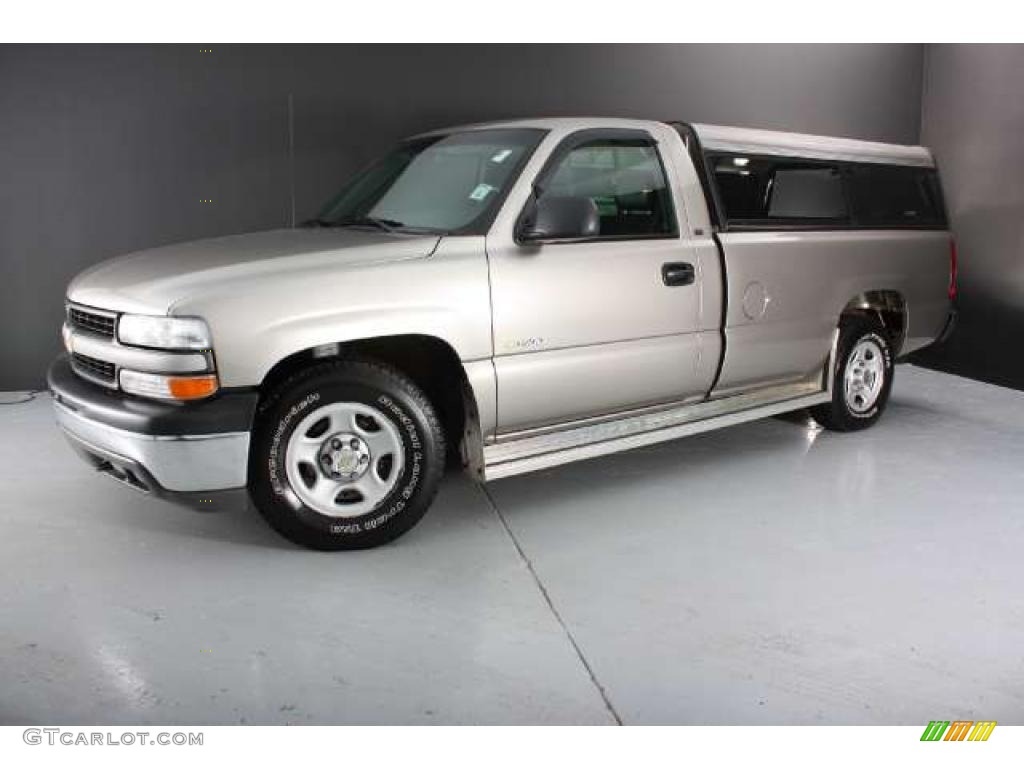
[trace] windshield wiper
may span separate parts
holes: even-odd
[[[352,226],[371,226],[388,232],[392,232],[405,226],[402,222],[391,219],[366,216],[359,216],[340,220],[330,225],[333,226],[343,227]]]
[[[393,219],[365,216],[350,217],[332,221],[320,218],[315,218],[304,221],[301,226],[308,227],[342,228],[353,226],[370,226],[391,233],[400,232],[446,235],[448,231],[427,227],[408,225]]]

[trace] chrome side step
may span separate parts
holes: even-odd
[[[771,387],[752,392],[645,413],[631,417],[558,431],[484,446],[484,479],[488,481],[552,467],[571,462],[649,445],[825,403],[832,399],[837,332],[834,336],[832,349],[819,374],[807,381]]]

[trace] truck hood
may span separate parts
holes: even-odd
[[[77,303],[116,311],[156,314],[169,314],[177,302],[226,287],[236,290],[248,279],[280,271],[329,270],[428,257],[439,243],[439,236],[409,235],[350,228],[278,229],[277,230],[194,241],[141,251],[110,259],[80,273],[68,287],[68,299]]]

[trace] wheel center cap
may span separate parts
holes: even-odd
[[[322,443],[318,456],[319,467],[325,476],[337,480],[355,480],[365,474],[370,465],[371,456],[368,445],[359,437],[350,433],[338,433],[329,437]]]

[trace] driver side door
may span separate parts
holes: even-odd
[[[547,241],[542,244],[517,242],[516,227],[508,222],[488,235],[487,248],[491,277],[494,356],[498,395],[497,426],[498,437],[664,403],[702,399],[710,386],[717,360],[717,334],[700,334],[700,280],[695,251],[686,237],[682,209],[676,205],[678,184],[664,160],[659,142],[645,130],[591,129],[571,133],[557,144],[532,183],[538,202],[546,195],[589,198],[599,210],[599,234],[584,240]],[[695,273],[689,282],[666,278],[666,265],[688,265]],[[702,342],[715,345],[702,351]]]

